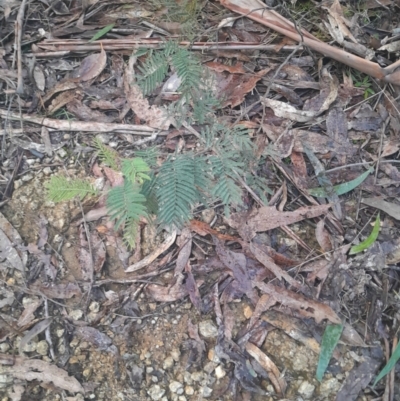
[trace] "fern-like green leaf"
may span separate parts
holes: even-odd
[[[120,167],[119,166],[119,157],[118,152],[102,143],[100,139],[95,137],[94,141],[94,145],[96,148],[98,152],[98,156],[103,163],[108,166],[114,170],[118,171]]]
[[[174,158],[167,159],[161,167],[157,179],[157,199],[159,208],[158,215],[158,220],[161,225],[180,227],[184,225],[189,219],[191,215],[192,208],[199,199],[199,193],[195,186],[195,174],[194,161],[192,155],[179,155]]]
[[[161,51],[155,51],[149,56],[143,65],[139,67],[141,74],[138,78],[138,85],[142,90],[144,95],[151,93],[164,79],[168,71],[168,62],[167,57],[165,52]]]
[[[143,150],[136,150],[135,153],[135,157],[139,157],[143,159],[147,164],[147,165],[151,167],[155,167],[157,164],[157,159],[159,155],[159,154],[158,150],[154,147],[150,147]]]
[[[202,67],[199,61],[194,54],[183,48],[178,48],[176,52],[171,57],[171,61],[181,82],[179,89],[182,93],[184,98],[190,98],[190,92],[199,88],[202,81]]]
[[[157,181],[156,177],[153,172],[152,174],[151,172],[151,179],[144,182],[141,189],[141,194],[143,194],[146,199],[146,204],[148,212],[151,214],[157,215],[158,213],[158,209],[157,196],[156,189]]]
[[[48,183],[45,184],[48,191],[48,195],[49,199],[55,202],[67,201],[72,199],[78,197],[82,200],[84,197],[97,195],[97,191],[87,180],[81,179],[70,179],[64,176],[53,176]]]
[[[234,179],[235,175],[234,171],[240,167],[241,163],[230,159],[213,156],[210,160],[214,177],[216,182],[211,192],[214,198],[220,198],[225,208],[225,214],[229,214],[229,205],[237,205],[242,203],[242,191],[240,187]]]
[[[117,230],[120,226],[127,227],[134,223],[138,223],[141,217],[147,217],[147,209],[145,205],[146,199],[143,194],[140,193],[140,187],[125,179],[123,185],[114,187],[108,192],[106,204],[107,205],[108,213],[111,219],[116,220],[115,226]]]
[[[124,225],[123,235],[123,239],[126,245],[130,248],[134,248],[138,234],[139,226],[138,221],[134,220],[127,220]]]
[[[139,157],[131,159],[122,159],[122,173],[127,179],[133,183],[143,184],[144,181],[152,179],[147,173],[150,171],[150,168],[144,160]]]

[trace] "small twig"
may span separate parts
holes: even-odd
[[[50,326],[48,326],[45,330],[45,338],[49,345],[50,355],[53,361],[55,361],[55,355],[52,341],[50,329]],[[47,318],[51,317],[49,316],[48,305],[48,301],[46,297],[43,298],[44,302],[45,316]]]
[[[21,47],[22,37],[22,33],[23,21],[25,12],[25,8],[27,0],[22,0],[15,23],[15,44],[17,55],[17,69],[18,73],[17,80],[17,86],[16,93],[20,95],[24,95],[24,88],[22,68],[22,51]]]

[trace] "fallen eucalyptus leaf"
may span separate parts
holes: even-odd
[[[335,325],[327,325],[322,338],[320,354],[316,374],[317,381],[321,381],[328,365],[334,350],[340,338],[341,334],[343,330],[343,325],[339,324]]]
[[[341,195],[351,191],[352,190],[362,183],[374,169],[372,167],[366,171],[358,177],[353,180],[334,186],[333,187],[334,191],[338,194],[336,195]],[[328,197],[327,191],[323,188],[313,188],[308,190],[308,191],[312,196],[319,197]]]

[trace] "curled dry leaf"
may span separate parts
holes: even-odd
[[[17,379],[22,380],[33,381],[33,380],[47,384],[53,384],[57,387],[64,390],[75,393],[79,392],[84,393],[84,390],[82,386],[75,377],[68,376],[68,373],[64,370],[54,365],[42,360],[25,358],[26,357],[15,356],[13,366],[5,365],[2,366],[2,373],[10,375]],[[5,354],[0,354],[0,364],[4,357],[6,358],[10,356]]]
[[[287,384],[285,380],[282,376],[279,370],[271,359],[256,346],[252,343],[248,342],[245,347],[247,352],[266,370],[273,385],[276,391],[280,396],[284,395],[286,390]]]

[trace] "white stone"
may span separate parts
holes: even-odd
[[[211,320],[207,320],[199,323],[199,331],[202,336],[206,338],[216,338],[218,334],[218,330],[217,328]]]
[[[165,389],[162,388],[158,385],[154,385],[150,387],[147,392],[153,401],[155,401],[159,400],[163,397],[165,393]]]
[[[313,395],[315,388],[316,387],[307,381],[303,381],[299,387],[298,389],[298,393],[302,395],[304,398],[305,399],[310,399]]]
[[[217,379],[221,379],[221,378],[225,377],[226,373],[226,372],[222,367],[220,364],[215,370],[215,374],[217,378]]]
[[[169,388],[171,392],[176,393],[178,392],[178,390],[183,388],[183,384],[177,381],[171,381],[169,385]]]
[[[46,355],[48,354],[49,346],[47,342],[48,341],[43,340],[38,342],[36,348],[36,352],[37,352],[41,355]]]

